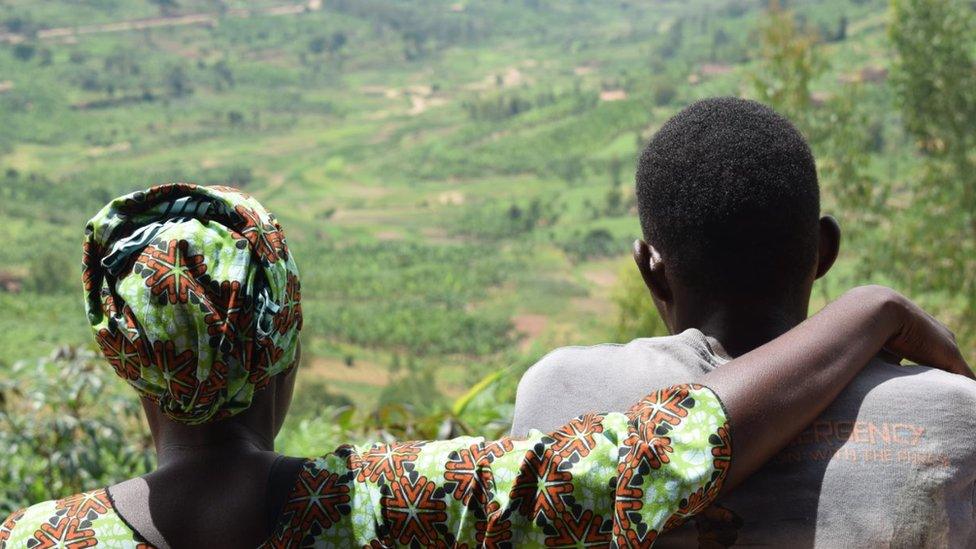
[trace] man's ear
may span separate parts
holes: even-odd
[[[653,298],[663,302],[671,302],[672,294],[670,286],[665,275],[665,267],[660,255],[655,249],[644,241],[639,239],[634,241],[633,250],[633,256],[642,277]]]
[[[819,235],[818,258],[816,277],[818,279],[825,275],[833,265],[838,256],[841,242],[841,230],[838,221],[833,217],[828,215],[821,218],[819,222]]]

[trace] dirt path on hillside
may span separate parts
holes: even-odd
[[[527,313],[513,317],[514,330],[523,336],[519,344],[519,348],[523,351],[528,350],[539,336],[545,331],[549,324],[549,319],[546,315]]]
[[[390,380],[389,370],[385,366],[365,360],[357,360],[351,368],[342,361],[334,358],[318,357],[311,360],[307,367],[308,373],[320,379],[382,387],[386,386]]]
[[[321,9],[321,0],[310,0],[299,4],[285,4],[253,9],[241,8],[230,9],[222,13],[203,13],[179,15],[88,25],[42,29],[37,32],[37,38],[52,40],[75,37],[81,35],[121,32],[162,27],[197,25],[216,26],[221,18],[249,18],[255,16],[277,16],[294,15]],[[19,43],[26,39],[22,34],[0,34],[0,42]]]

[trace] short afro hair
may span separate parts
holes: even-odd
[[[689,287],[715,297],[757,296],[794,289],[813,269],[817,256],[820,208],[819,186],[814,158],[804,136],[785,118],[758,102],[730,97],[705,99],[687,107],[664,124],[641,153],[636,176],[636,197],[644,238],[658,250],[676,276]]]

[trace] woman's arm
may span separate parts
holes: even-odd
[[[465,541],[482,546],[514,545],[563,546],[616,543],[620,546],[650,546],[657,535],[709,506],[728,483],[738,482],[770,457],[816,416],[883,346],[900,355],[965,375],[968,371],[947,329],[893,291],[875,287],[855,289],[785,335],[729,363],[701,380],[706,384],[677,386],[654,392],[637,403],[627,414],[585,414],[547,435],[534,430],[526,440],[487,441],[469,436],[447,441],[393,443],[359,447],[346,446],[306,464],[283,511],[283,520],[273,541],[283,546],[312,541],[324,544],[371,546],[449,546]]]
[[[735,444],[735,456],[725,487],[726,491],[741,482],[787,444],[823,411],[864,366],[883,348],[898,356],[972,378],[973,374],[957,348],[954,336],[947,328],[898,293],[882,286],[865,286],[851,290],[816,314],[782,336],[742,356],[705,376],[702,381],[718,395],[728,411]]]

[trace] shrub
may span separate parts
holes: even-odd
[[[141,417],[139,401],[91,351],[61,347],[48,358],[35,361],[24,361],[14,364],[0,382],[0,515],[5,516],[18,508],[42,501],[104,486],[149,471],[153,462],[150,437]]]

